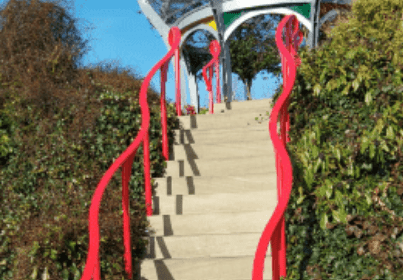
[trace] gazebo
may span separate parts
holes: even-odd
[[[223,93],[228,103],[232,101],[232,94],[231,66],[228,39],[233,31],[248,19],[264,14],[293,14],[309,31],[307,44],[311,49],[318,45],[319,29],[325,22],[333,20],[339,12],[339,7],[351,4],[351,0],[138,0],[139,5],[149,21],[157,30],[162,37],[167,49],[171,49],[167,40],[170,28],[176,26],[181,30],[182,38],[181,46],[192,33],[198,30],[205,30],[212,34],[220,43],[222,51],[220,58],[221,62],[221,79],[223,82]],[[186,84],[187,79],[191,103],[199,113],[199,96],[196,79],[189,69],[190,62],[186,61],[181,51],[180,57],[181,99],[182,109],[186,102],[187,91]],[[328,12],[319,19],[321,7]]]

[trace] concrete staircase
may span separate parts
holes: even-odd
[[[180,116],[181,129],[176,131],[176,142],[171,150],[166,172],[164,178],[155,178],[156,193],[153,197],[153,216],[147,218],[150,223],[149,242],[146,260],[141,263],[141,280],[251,280],[254,256],[263,230],[271,217],[277,204],[277,182],[274,151],[268,130],[268,117],[265,112],[270,111],[270,99],[229,103],[230,107],[224,103],[214,105],[214,115]],[[271,249],[269,245],[265,261],[264,280],[272,279]],[[254,119],[260,115],[265,117],[260,124]]]

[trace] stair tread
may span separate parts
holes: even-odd
[[[260,233],[264,228],[273,213],[274,208],[270,210],[250,211],[227,213],[205,213],[181,215],[174,215],[154,216],[146,217],[150,224],[149,232],[153,236],[166,236],[172,234],[176,236],[181,235],[219,234],[246,233]]]
[[[235,233],[231,234],[190,235],[176,236],[148,236],[149,242],[147,248],[147,254],[146,258],[151,259],[182,258],[186,258],[191,259],[205,257],[223,257],[248,256],[253,256],[259,243],[261,237],[261,233]],[[267,255],[271,254],[270,243],[267,251]]]
[[[168,280],[188,280],[192,279],[199,280],[250,280],[252,275],[254,256],[239,256],[241,257],[213,258],[181,259],[148,260],[144,260],[141,266],[141,272],[148,276],[148,278],[143,278],[140,280],[157,280],[161,279]],[[267,256],[265,260],[264,280],[271,280],[272,278],[271,266],[272,258]]]
[[[277,191],[273,185],[272,187],[265,190],[248,193],[223,193],[200,195],[186,195],[164,196],[154,196],[152,206],[155,215],[164,215],[204,213],[227,213],[249,211],[257,211],[269,209],[273,209],[277,204]]]
[[[272,173],[260,174],[240,174],[232,176],[197,176],[175,177],[170,176],[158,178],[154,178],[153,188],[156,196],[179,195],[177,194],[188,195],[210,194],[223,193],[240,193],[260,191],[268,189],[268,186],[276,185],[277,181],[277,174],[273,172]]]
[[[206,158],[194,159],[189,158],[181,160],[169,161],[167,163],[167,167],[163,176],[165,177],[169,175],[174,176],[206,176],[218,173],[224,175],[231,175],[246,174],[250,173],[255,174],[271,172],[276,172],[276,158],[274,153],[269,151],[262,151],[260,155],[246,155],[242,157],[230,157],[214,159],[215,158],[210,159]]]

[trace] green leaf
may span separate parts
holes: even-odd
[[[333,193],[333,185],[327,178],[326,181],[326,196],[329,200],[332,195]]]
[[[362,66],[360,66],[360,71],[359,69],[360,72],[358,73],[356,81],[357,80],[360,84],[362,82],[363,78],[362,72],[361,72],[362,70],[363,72]],[[364,71],[368,71],[369,70],[365,70]]]
[[[44,259],[45,258],[50,254],[49,250],[45,250],[45,251],[43,255]]]
[[[370,195],[368,194],[370,193],[365,193],[366,201],[369,207],[372,203],[372,200]]]
[[[337,88],[338,86],[338,84],[336,80],[334,79],[330,80],[327,84],[327,89],[331,91]]]
[[[36,265],[33,270],[33,273],[31,275],[31,279],[37,279],[38,271],[38,269]]]
[[[372,170],[372,163],[368,164],[367,163],[363,163],[361,167],[361,168],[365,170],[370,171]]]
[[[339,162],[340,162],[341,158],[341,154],[339,149],[337,147],[336,149],[336,156]]]
[[[349,90],[351,87],[351,82],[348,82],[345,88],[343,89],[342,94],[344,95],[348,95],[349,91]]]
[[[29,255],[31,256],[35,256],[37,252],[37,251],[40,247],[39,243],[38,241],[34,241],[33,243],[33,247],[30,252]]]
[[[372,98],[371,91],[368,91],[365,95],[365,103],[368,105],[370,105],[372,101]]]
[[[382,149],[383,150],[387,152],[389,152],[390,151],[385,141],[383,139],[380,145]]]
[[[320,84],[316,84],[313,89],[314,91],[314,93],[316,96],[319,95],[319,94],[321,90],[321,85]]]
[[[313,158],[317,158],[319,154],[319,150],[317,146],[315,145],[316,146],[312,146],[312,154]]]
[[[300,196],[297,201],[298,206],[300,204],[301,204],[306,196]]]
[[[355,178],[359,178],[360,174],[360,170],[359,166],[355,166]]]
[[[298,190],[301,197],[303,194],[303,190],[301,186],[299,188],[298,186]]]
[[[343,70],[345,69],[339,66],[338,68],[343,75],[346,76],[347,75],[345,70]]]
[[[359,87],[360,83],[359,83],[358,79],[355,79],[352,83],[354,91],[355,93]]]
[[[373,159],[375,155],[375,146],[372,142],[369,147],[370,153],[369,152],[370,159]]]
[[[315,125],[316,135],[317,146],[318,145],[320,145],[321,132],[320,131],[319,125]]]
[[[351,50],[349,50],[346,55],[346,58],[351,59],[353,59],[357,51],[358,50],[353,49]]]
[[[51,249],[51,253],[50,257],[52,260],[56,260],[57,258],[57,251],[53,249]]]
[[[324,212],[323,211],[321,215],[320,226],[322,230],[325,230],[326,229],[326,225],[328,222],[328,218],[326,213]]]
[[[344,207],[342,197],[343,199],[343,197],[342,193],[338,190],[336,190],[335,195],[336,204],[337,204],[339,208],[343,208]]]
[[[325,79],[326,73],[326,71],[322,71],[321,75],[320,76],[320,82],[323,83]]]
[[[395,138],[395,134],[392,126],[390,126],[387,128],[387,132],[386,137],[390,139],[394,139]]]
[[[122,268],[119,264],[115,263],[111,265],[118,271],[122,270]]]
[[[319,157],[317,161],[317,162],[314,168],[314,173],[317,173],[317,171],[319,168],[322,162],[322,161]]]
[[[338,222],[344,223],[348,222],[346,220],[346,212],[345,214],[344,209],[339,209],[338,211],[332,210],[333,218]]]
[[[377,129],[378,133],[381,133],[383,130],[385,126],[385,124],[383,120],[384,119],[379,119],[377,122],[376,127],[376,131]]]
[[[306,157],[304,154],[300,153],[299,156],[302,162],[304,167],[308,167],[309,166],[308,161],[307,155]]]
[[[304,177],[304,179],[308,187],[308,189],[311,189],[313,181],[313,177],[314,178],[312,171],[312,168],[308,168],[310,169],[306,169]]]
[[[365,136],[363,136],[361,144],[360,152],[362,155],[368,146],[369,144],[369,141],[367,137]]]
[[[73,252],[75,250],[76,242],[72,241],[69,241],[69,247]]]

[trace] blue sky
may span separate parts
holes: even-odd
[[[168,51],[162,39],[157,31],[152,29],[151,25],[143,14],[139,14],[140,9],[137,0],[122,0],[116,1],[94,0],[71,0],[71,10],[68,11],[78,20],[77,27],[81,32],[83,40],[89,40],[88,45],[90,49],[81,62],[85,65],[94,64],[102,61],[119,63],[119,67],[130,67],[134,73],[140,76],[145,77],[154,65],[165,56]],[[251,89],[252,95],[252,99],[259,99],[271,97],[278,85],[277,79],[270,75],[260,73],[254,81]],[[166,93],[167,99],[175,100],[174,69],[170,63],[168,73],[168,80],[166,84]],[[243,83],[237,79],[237,75],[233,74],[233,90],[236,92],[235,99],[240,100],[245,100],[245,91]],[[204,82],[200,81],[198,85],[200,93],[200,102],[201,107],[207,107],[208,101],[208,93]],[[159,70],[152,80],[151,85],[157,92],[160,92]],[[187,102],[190,105],[190,98],[188,93]],[[85,27],[95,29],[85,31]],[[213,87],[215,93],[215,79],[214,77]],[[0,0],[1,5],[5,2]]]

